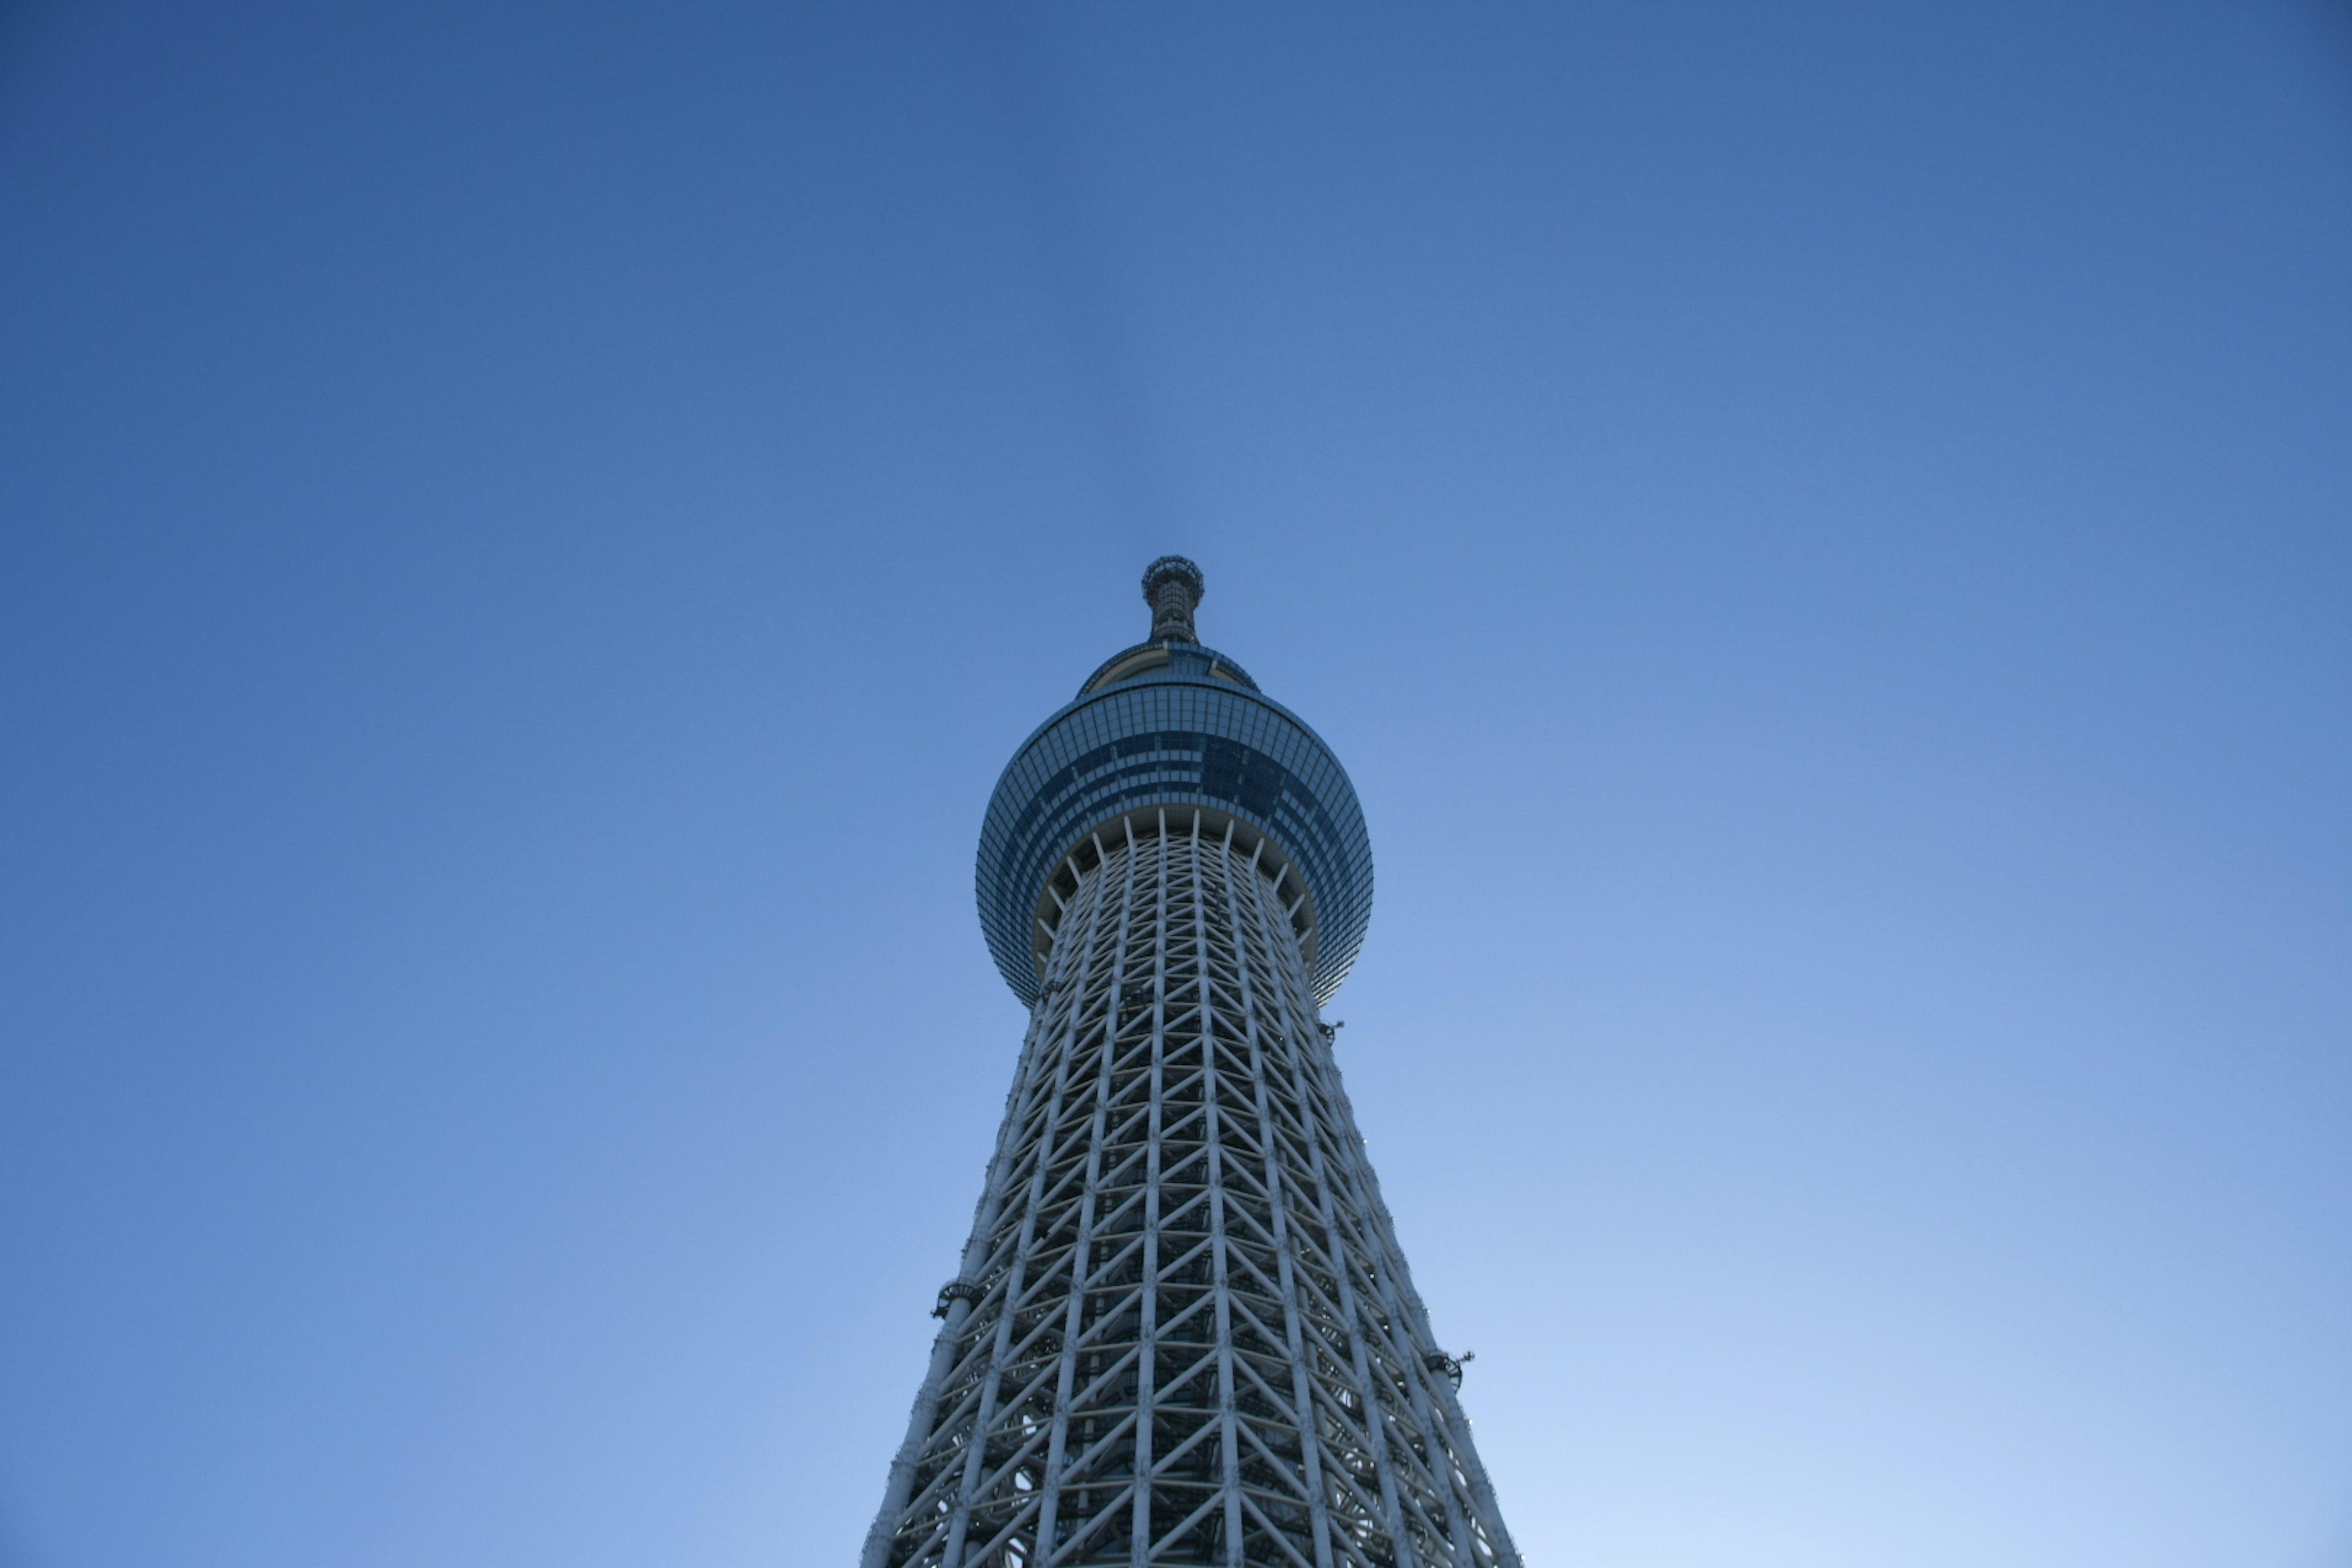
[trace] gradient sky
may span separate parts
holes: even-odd
[[[2352,1541],[2352,20],[2338,7],[2253,0],[1536,6],[20,3],[0,10],[0,1548],[5,1568],[768,1568],[853,1562],[920,1374],[1024,1026],[977,931],[971,861],[987,791],[1018,742],[1147,622],[1135,578],[1163,550],[1203,564],[1202,633],[1318,728],[1351,770],[1372,827],[1380,889],[1363,961],[1327,1016],[1440,1341],[1477,1352],[1464,1393],[1507,1515],[1534,1568],[2344,1568]]]

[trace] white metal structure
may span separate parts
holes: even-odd
[[[1150,1568],[1182,1563],[1336,1568],[1517,1568],[1455,1393],[1462,1369],[1433,1342],[1344,1094],[1308,961],[1307,890],[1272,835],[1231,811],[1161,805],[1123,812],[1088,829],[1045,880],[1031,1025],[959,1278],[941,1291],[942,1328],[861,1568]]]

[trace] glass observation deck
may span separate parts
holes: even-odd
[[[1197,812],[1204,831],[1233,832],[1297,902],[1293,912],[1319,1004],[1335,993],[1354,961],[1368,925],[1373,882],[1370,841],[1355,791],[1333,752],[1302,720],[1264,695],[1242,668],[1196,642],[1171,637],[1126,649],[1095,671],[1076,698],[1041,725],[1016,752],[995,788],[983,823],[975,877],[981,920],[994,960],[1011,988],[1026,1003],[1036,999],[1054,911],[1049,884],[1096,834],[1159,828],[1162,811],[1170,826],[1190,826]],[[1171,569],[1163,560],[1146,577],[1147,599]],[[1192,598],[1198,600],[1199,572],[1181,563],[1191,573]],[[1175,629],[1191,632],[1188,603]]]

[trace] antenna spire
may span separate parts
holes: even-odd
[[[1153,616],[1150,642],[1199,643],[1193,621],[1193,611],[1204,595],[1204,578],[1199,567],[1189,559],[1177,555],[1165,555],[1150,563],[1142,578],[1143,595]]]

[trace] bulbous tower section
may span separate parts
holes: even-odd
[[[1456,1399],[1462,1364],[1434,1342],[1354,1121],[1320,1010],[1352,965],[1370,918],[1370,844],[1353,787],[1328,746],[1230,659],[1199,643],[1193,619],[1206,585],[1197,565],[1170,555],[1145,571],[1151,637],[1109,659],[1017,750],[993,793],[982,827],[976,882],[982,923],[995,962],[1032,1019],[959,1275],[939,1292],[940,1329],[861,1568],[1156,1568],[1164,1564],[1490,1568],[1518,1563]]]
[[[1180,556],[1154,561],[1142,582],[1152,614],[1152,638],[1113,656],[1089,676],[1074,700],[1044,722],[1017,750],[995,789],[982,825],[976,879],[982,928],[1000,972],[1024,1003],[1036,999],[1055,931],[1075,877],[1099,854],[1094,839],[1127,821],[1151,827],[1163,811],[1222,833],[1227,824],[1283,891],[1318,1002],[1329,1000],[1351,965],[1369,922],[1373,881],[1370,843],[1356,793],[1335,755],[1303,721],[1265,695],[1240,664],[1196,642],[1192,615],[1204,592],[1201,569]]]

